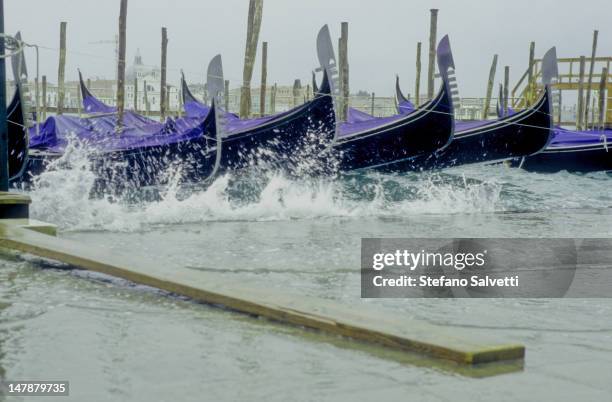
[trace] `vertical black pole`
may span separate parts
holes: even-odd
[[[0,191],[8,191],[8,182],[9,178],[8,165],[8,134],[6,102],[6,78],[5,59],[2,57],[5,53],[5,46],[4,39],[0,39]],[[4,7],[3,0],[0,0],[0,34],[4,34]]]

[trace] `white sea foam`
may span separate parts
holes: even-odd
[[[95,175],[90,171],[87,152],[76,144],[70,146],[64,156],[35,180],[34,188],[29,192],[33,200],[32,214],[34,218],[55,223],[63,230],[74,231],[88,230],[133,231],[145,230],[152,226],[213,221],[260,221],[310,219],[340,217],[356,218],[363,217],[403,217],[415,214],[444,214],[494,212],[505,209],[499,198],[503,187],[493,181],[477,181],[464,179],[460,175],[447,178],[434,174],[381,175],[375,174],[329,179],[325,178],[302,180],[293,179],[278,173],[268,173],[249,179],[239,175],[226,175],[218,178],[208,188],[186,193],[178,184],[180,180],[180,170],[170,170],[171,183],[156,201],[132,203],[103,198],[91,198],[90,193],[95,181]]]

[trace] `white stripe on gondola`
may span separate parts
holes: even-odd
[[[607,139],[595,144],[591,143],[591,144],[576,145],[562,146],[550,146],[543,152],[548,153],[576,152],[596,150],[607,150]]]
[[[581,152],[594,151],[601,151],[606,150],[602,143],[597,145],[590,145],[587,147],[554,147],[548,148],[542,152],[546,154],[561,153]]]
[[[450,95],[456,112],[461,108],[461,104],[460,95],[456,75],[456,71],[454,67],[448,67],[447,71],[448,83],[450,90]]]

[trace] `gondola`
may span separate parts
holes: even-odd
[[[468,164],[509,160],[518,157],[522,157],[536,154],[544,150],[552,138],[552,125],[550,95],[549,85],[551,77],[546,77],[543,93],[533,106],[525,110],[492,121],[456,122],[454,138],[448,147],[430,155],[423,155],[408,161],[385,167],[384,171],[427,170],[448,168]],[[545,56],[543,60],[543,66],[554,64],[556,70],[556,55],[553,47]],[[448,38],[444,38],[450,51]],[[546,69],[554,67],[543,67]]]
[[[92,116],[85,118],[66,115],[52,116],[39,126],[30,128],[29,157],[24,168],[12,181],[14,185],[29,185],[34,178],[46,170],[50,164],[63,156],[72,138],[86,148],[92,169],[96,176],[93,194],[103,194],[122,195],[130,192],[134,189],[167,184],[169,179],[169,171],[178,160],[181,166],[181,179],[187,181],[205,181],[214,175],[218,169],[218,161],[221,149],[217,145],[217,127],[215,113],[210,113],[207,118],[199,121],[167,121],[164,125],[130,111],[124,114],[122,127],[118,129],[116,109],[108,106],[96,99],[86,87],[79,72],[84,107]]]
[[[223,125],[223,150],[218,173],[241,169],[248,166],[260,165],[290,171],[309,165],[315,170],[321,170],[319,163],[311,163],[316,159],[324,165],[324,159],[322,155],[333,139],[335,120],[332,101],[329,96],[330,88],[328,78],[324,77],[321,91],[313,100],[286,112],[264,117],[251,119],[242,119],[218,106],[220,119],[218,123]],[[222,99],[224,92],[223,70],[221,56],[217,55],[210,63],[207,75],[207,91],[218,99]],[[191,93],[182,74],[182,92],[184,109],[188,119],[202,119],[210,112],[210,108],[201,102]],[[106,112],[106,106],[87,91],[82,99],[89,99],[89,110]]]
[[[222,140],[224,149],[220,164],[221,171],[230,171],[258,165],[267,168],[283,170],[290,173],[313,174],[326,169],[326,150],[333,140],[336,121],[330,93],[329,79],[324,75],[320,93],[311,100],[286,112],[264,117],[251,119],[240,119],[234,114],[223,110],[222,119],[224,133]],[[223,97],[224,89],[223,71],[220,56],[216,56],[208,72],[207,88],[210,94],[220,99]]]
[[[241,119],[235,114],[223,111],[224,134],[223,141],[225,150],[221,162],[221,170],[236,170],[250,166],[259,165],[284,170],[290,173],[300,171],[301,174],[315,174],[328,169],[326,150],[333,140],[336,121],[330,94],[331,89],[327,75],[324,76],[321,89],[313,99],[289,111],[259,118]],[[183,108],[188,116],[198,116],[205,113],[207,106],[192,95],[184,79],[182,79]],[[209,94],[217,92],[219,97],[224,91],[223,73],[222,68],[209,72],[207,87]],[[307,172],[303,170],[307,166],[311,170]],[[219,62],[216,66],[221,66],[219,57]]]
[[[144,133],[134,128],[119,133],[114,131],[95,129],[87,125],[79,125],[80,120],[65,120],[63,116],[51,117],[40,127],[40,134],[34,138],[25,171],[13,182],[29,184],[32,179],[46,170],[50,164],[63,156],[67,146],[66,132],[73,132],[75,137],[80,139],[87,151],[96,180],[92,191],[94,195],[125,195],[135,189],[168,184],[170,171],[180,162],[181,180],[193,182],[204,182],[216,175],[222,148],[217,131],[217,114],[213,107],[207,118],[198,125],[187,130],[165,129],[152,133]]]
[[[243,121],[215,106],[222,103],[223,84],[221,59],[218,55],[209,66],[209,87],[217,100],[211,107],[206,117],[194,127],[178,124],[182,119],[170,120],[151,132],[145,132],[150,126],[127,127],[118,134],[114,125],[99,131],[91,125],[91,118],[86,120],[61,116],[49,118],[41,128],[33,147],[26,174],[21,174],[21,180],[25,181],[45,170],[48,163],[61,157],[67,144],[66,137],[61,131],[64,126],[87,145],[92,154],[92,165],[97,177],[96,192],[103,193],[121,194],[133,188],[163,185],[167,183],[169,170],[180,169],[182,180],[195,183],[207,182],[218,174],[264,162],[266,166],[285,168],[299,165],[299,149],[307,149],[309,158],[322,154],[333,138],[335,118],[330,97],[322,95],[299,107],[284,113],[266,118]],[[86,97],[95,105],[103,104],[90,94]],[[329,94],[329,86],[325,77],[322,90]],[[116,122],[116,113],[99,117],[107,117]]]
[[[546,149],[535,155],[522,158],[517,158],[511,161],[511,166],[523,168],[528,171],[544,173],[553,173],[564,171],[575,173],[584,173],[600,171],[612,171],[612,153],[610,149],[612,145],[612,130],[608,129],[588,130],[569,130],[555,125],[552,138]],[[500,117],[516,114],[512,108],[498,105],[497,112]]]
[[[445,80],[437,96],[431,101],[419,109],[400,115],[381,118],[374,117],[357,119],[349,117],[349,121],[338,124],[333,145],[333,153],[341,172],[350,172],[368,169],[379,169],[391,165],[405,163],[420,155],[429,155],[446,147],[453,138],[453,111],[448,82]],[[332,83],[332,93],[337,97],[337,66],[328,27],[324,26],[319,33],[317,41],[318,55],[322,70],[328,74]],[[449,60],[444,55],[446,49],[438,46],[439,59],[442,65]]]
[[[15,86],[15,91],[12,99],[7,108],[7,135],[8,157],[8,171],[9,181],[11,182],[22,176],[26,168],[28,161],[29,137],[29,133],[27,129],[29,111],[27,105],[23,100],[27,90],[23,87],[23,83],[27,81],[27,68],[23,52],[18,52],[10,58]],[[16,41],[22,41],[21,34],[19,31],[15,34]]]
[[[24,173],[27,167],[29,158],[28,149],[29,140],[28,131],[26,127],[25,115],[22,102],[20,85],[17,85],[14,95],[7,109],[7,133],[8,153],[9,181],[13,182],[19,179]]]
[[[556,126],[550,145],[543,151],[535,155],[513,161],[513,165],[529,171],[547,173],[552,173],[563,171],[578,173],[584,173],[600,171],[612,171],[612,130],[571,131]]]

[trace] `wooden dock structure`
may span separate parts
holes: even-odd
[[[561,121],[561,125],[571,125],[576,124],[584,128],[587,124],[588,120],[584,113],[588,110],[597,115],[595,125],[612,129],[612,74],[609,74],[612,56],[587,58],[583,57],[558,58],[559,72],[558,80],[550,86],[561,94],[565,91],[576,91],[583,94],[583,97],[579,96],[577,110],[577,122]],[[529,69],[523,74],[511,91],[512,107],[516,109],[524,108],[534,101],[541,86],[537,81],[541,76],[541,59],[533,59],[533,81],[529,85]],[[591,106],[586,107],[583,93],[597,91],[598,108],[605,104],[603,109],[596,112]],[[591,69],[595,70],[593,74],[589,73]],[[585,61],[581,68],[581,60]],[[592,80],[589,84],[589,75]]]

